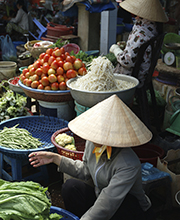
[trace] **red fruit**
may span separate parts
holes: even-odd
[[[61,54],[60,57],[63,59],[61,60],[65,60],[66,59],[66,55],[65,54]]]
[[[55,91],[59,89],[59,84],[56,82],[55,82],[51,84],[51,90],[54,90]]]
[[[38,87],[39,83],[38,81],[34,81],[31,83],[31,87],[35,89]]]
[[[66,75],[68,79],[73,78],[74,78],[78,75],[77,71],[70,69],[68,71],[67,69]]]
[[[40,83],[37,88],[38,89],[44,90],[44,86]]]
[[[53,50],[52,48],[48,48],[46,51],[46,54],[49,54],[51,57]]]
[[[35,74],[38,74],[36,75],[41,76],[43,72],[41,68],[37,68],[39,69],[36,69]]]
[[[82,76],[87,74],[87,69],[85,67],[81,67],[78,71],[78,74]]]
[[[61,60],[61,61],[58,62],[58,66],[63,68],[64,63],[65,62]]]
[[[52,68],[51,67],[48,71],[48,75],[55,74],[55,70]]]
[[[63,75],[64,71],[65,70],[61,67],[58,67],[56,71],[57,75]]]
[[[28,70],[32,68],[33,66],[33,64],[32,64],[28,66]]]
[[[80,59],[76,59],[73,64],[74,68],[77,70],[82,67],[82,61]]]
[[[58,62],[63,60],[62,59],[61,57],[56,57],[56,61]]]
[[[41,64],[38,60],[36,61],[35,61],[33,65],[35,69],[38,69],[41,65]]]
[[[70,69],[73,69],[73,64],[69,62],[65,62],[63,66],[63,69],[66,71]]]
[[[60,84],[60,82],[64,82],[65,80],[65,79],[62,75],[58,75],[57,78],[57,80]]]
[[[66,56],[70,56],[69,52],[65,52],[65,56],[68,57]]]
[[[30,87],[32,82],[32,80],[31,79],[27,79],[26,82],[26,86]]]
[[[43,59],[46,53],[42,53],[39,55],[39,59]]]
[[[29,79],[25,78],[23,81],[23,84],[26,85],[26,81]]]
[[[54,56],[50,56],[49,61],[48,59],[48,64],[51,65],[54,60],[56,60]]]
[[[51,90],[51,88],[48,84],[47,86],[45,86],[44,90]]]
[[[25,78],[26,78],[23,74],[22,72],[20,76],[20,80],[22,83]]]
[[[44,76],[46,77],[42,77],[41,82],[43,86],[48,86],[49,84],[49,82],[48,77]]]
[[[29,72],[29,70],[30,69],[27,68],[23,69],[22,74],[25,75],[25,73]]]
[[[54,69],[57,69],[59,66],[57,61],[55,60],[51,63],[51,67]]]
[[[35,75],[28,77],[33,81],[38,81],[39,80],[39,76],[37,74],[33,74]]]
[[[49,54],[45,54],[44,59],[43,57],[44,62],[48,62],[48,61],[50,57],[50,55]]]
[[[36,70],[33,66],[32,68],[30,68],[29,72],[30,76],[34,75]]]
[[[67,57],[66,55],[66,62],[74,63],[72,62],[74,62],[73,56],[72,58],[69,54]]]
[[[62,54],[60,49],[56,49],[54,52],[54,53],[56,57],[60,57],[61,53]]]
[[[26,72],[25,77],[25,78],[29,78],[30,77],[30,73],[28,72]]]
[[[49,82],[52,83],[57,81],[57,79],[56,75],[52,74],[51,73],[48,77]]]
[[[65,82],[61,82],[60,84],[59,82],[59,89],[62,90],[66,90],[67,88],[66,83]]]
[[[61,54],[65,54],[65,49],[62,47],[60,48]]]
[[[50,67],[47,62],[43,64],[42,69],[43,73],[48,73],[48,71],[50,68]]]

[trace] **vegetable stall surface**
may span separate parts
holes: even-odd
[[[0,144],[3,148],[4,147],[15,149],[33,149],[38,148],[38,147],[43,145],[43,143],[39,141],[39,139],[32,136],[32,134],[25,129],[21,128],[17,128],[18,124],[13,127],[9,128],[5,127],[0,132]]]
[[[29,219],[34,220],[32,219],[41,220],[58,220],[64,217],[56,213],[50,214],[50,211],[51,203],[48,198],[46,194],[46,193],[48,189],[43,187],[38,183],[32,182],[34,181],[20,182],[10,182],[0,179],[0,219],[7,220],[22,220]]]

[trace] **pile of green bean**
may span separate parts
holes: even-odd
[[[23,128],[17,128],[18,124],[13,127],[9,128],[5,127],[0,132],[0,146],[15,149],[33,149],[37,148],[43,144],[44,143],[40,142],[38,138],[33,137],[31,133],[27,130]]]

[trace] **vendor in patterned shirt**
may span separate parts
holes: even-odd
[[[118,63],[116,67],[114,72],[129,75],[131,75],[134,66],[136,61],[138,52],[141,45],[148,41],[159,34],[163,33],[163,22],[167,22],[168,19],[165,13],[159,0],[150,0],[152,1],[146,0],[126,0],[120,3],[120,5],[122,8],[135,15],[135,22],[133,26],[132,31],[129,35],[126,45],[124,50],[121,50],[118,44],[113,44],[110,48],[110,52],[114,53],[117,59]],[[150,63],[151,47],[148,47],[144,56],[144,59],[138,76],[138,80],[140,81],[139,87],[143,86],[143,85]]]

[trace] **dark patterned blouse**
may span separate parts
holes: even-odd
[[[157,35],[158,33],[156,29],[156,23],[142,18],[137,18],[132,30],[132,31],[129,35],[124,51],[117,56],[117,61],[119,62],[119,66],[116,68],[115,72],[122,73],[122,74],[131,75],[133,67],[134,67],[136,60],[138,51],[141,45],[149,40],[153,37]],[[140,82],[139,87],[143,85],[148,68],[150,64],[150,61],[151,47],[148,47],[144,56],[144,62],[142,63],[138,78]]]

